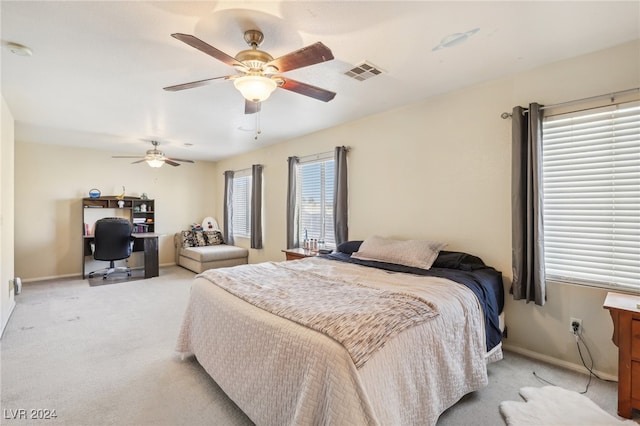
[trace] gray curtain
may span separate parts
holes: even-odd
[[[296,176],[297,167],[299,163],[299,157],[288,157],[288,187],[286,212],[287,232],[287,248],[289,249],[299,247],[298,226],[298,222],[297,220],[298,216],[297,212],[296,193],[297,189]]]
[[[538,103],[531,103],[527,113],[521,106],[514,107],[512,115],[512,252],[513,284],[511,289],[514,299],[519,300],[534,301],[536,305],[544,305],[546,299],[544,258],[543,197],[542,180],[542,112]]]
[[[251,248],[256,249],[263,249],[262,236],[262,179],[263,165],[252,165],[252,180],[251,203]]]
[[[224,237],[225,244],[234,245],[233,230],[233,187],[234,171],[224,171],[225,187],[224,210],[223,222],[224,228],[223,238]]]
[[[348,190],[347,167],[347,154],[348,150],[345,146],[335,147],[335,173],[334,204],[333,208],[334,218],[334,229],[336,246],[348,240]]]

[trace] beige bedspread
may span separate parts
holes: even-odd
[[[275,315],[286,318],[331,337],[345,347],[357,368],[362,367],[371,356],[392,338],[406,329],[424,322],[437,315],[430,302],[413,294],[372,288],[363,283],[328,277],[310,270],[300,271],[292,264],[285,262],[266,262],[259,264],[238,266],[232,269],[217,269],[205,271],[200,276],[240,298]]]
[[[195,279],[177,346],[179,352],[194,353],[199,362],[235,403],[258,425],[300,425],[341,424],[422,425],[434,424],[440,414],[466,394],[487,385],[484,327],[480,306],[472,292],[463,286],[445,279],[394,273],[318,258],[287,262],[287,267],[302,272],[306,271],[353,282],[364,282],[379,289],[414,293],[432,302],[440,315],[400,333],[374,354],[362,368],[357,369],[345,348],[334,340],[322,334],[253,306],[200,277]]]

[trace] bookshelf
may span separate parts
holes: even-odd
[[[129,197],[119,199],[114,196],[108,196],[106,197],[92,198],[88,197],[82,199],[83,235],[88,236],[93,235],[93,229],[96,221],[101,218],[106,217],[124,217],[128,219],[133,223],[133,233],[151,233],[155,232],[155,201],[150,199],[144,199]]]
[[[95,198],[87,197],[82,199],[82,245],[82,277],[86,278],[86,271],[98,269],[101,263],[95,264],[92,258],[91,243],[93,238],[95,223],[99,219],[107,217],[124,217],[133,223],[133,233],[138,234],[155,233],[155,201],[150,199],[143,199],[135,197],[125,197],[119,200],[115,195]],[[133,252],[144,252],[145,260],[144,259],[145,278],[158,275],[157,244],[158,240],[157,236],[148,235],[135,238]],[[140,263],[139,259],[133,263]],[[147,257],[152,260],[147,261]]]

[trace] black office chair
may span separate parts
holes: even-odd
[[[114,261],[129,258],[133,248],[132,225],[130,221],[124,218],[119,218],[111,217],[98,220],[95,225],[94,238],[94,251],[93,256],[95,260],[110,261],[110,267],[89,273],[89,279],[98,274],[102,274],[104,280],[109,275],[116,272],[126,272],[127,276],[131,276],[131,269],[128,267],[115,267]]]

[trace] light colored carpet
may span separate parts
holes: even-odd
[[[546,386],[542,387],[524,387],[518,392],[527,402],[507,401],[500,403],[500,410],[508,426],[536,426],[540,425],[553,426],[596,426],[635,425],[636,423],[630,420],[625,421],[619,420],[606,412],[587,397],[577,392],[571,391],[555,386]]]
[[[183,361],[173,352],[194,274],[180,267],[162,267],[158,278],[91,287],[86,280],[75,279],[23,284],[23,294],[16,296],[17,305],[0,344],[0,424],[5,425],[204,425],[252,425],[250,421],[222,391],[192,357]],[[489,386],[464,397],[440,417],[437,425],[504,425],[498,406],[504,400],[519,400],[518,389],[527,386],[544,386],[531,372],[567,389],[584,390],[587,376],[535,361],[507,351],[504,360],[489,366]],[[594,381],[586,395],[612,415],[616,412],[616,384]],[[56,418],[50,421],[7,419],[19,409],[56,409]]]
[[[181,361],[174,351],[177,335],[188,297],[190,284],[195,274],[179,267],[161,268],[160,277],[91,287],[85,279],[23,284],[23,294],[16,297],[17,305],[1,342],[2,409],[56,409],[57,418],[50,421],[13,421],[2,419],[1,424],[128,425],[245,425],[252,424],[208,376],[193,358]]]

